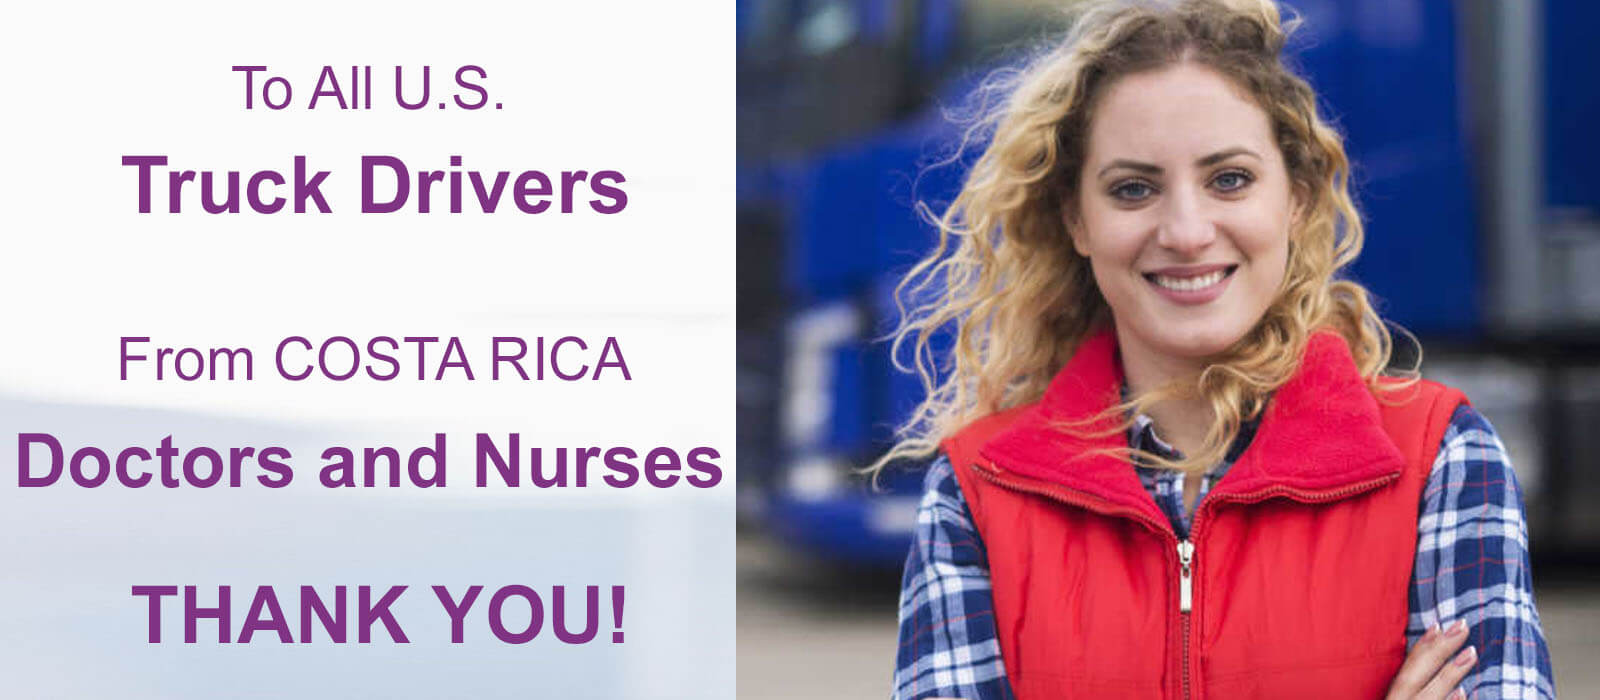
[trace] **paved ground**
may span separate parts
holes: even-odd
[[[898,580],[896,572],[845,572],[824,570],[793,560],[758,536],[745,534],[738,541],[738,696],[743,700],[881,699],[888,695],[896,637],[895,611]],[[1561,698],[1600,698],[1600,577],[1592,573],[1582,580],[1575,571],[1539,584],[1536,594],[1551,650]]]

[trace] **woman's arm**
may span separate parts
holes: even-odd
[[[893,700],[917,700],[941,697],[962,698],[966,700],[1011,700],[1012,696],[998,645],[986,553],[949,461],[941,455],[929,468],[917,517],[913,541],[902,580],[899,608],[899,642]]]
[[[1522,496],[1506,451],[1489,423],[1468,405],[1457,408],[1423,491],[1418,530],[1417,556],[1413,573],[1407,646],[1414,646],[1430,627],[1463,619],[1471,627],[1466,642],[1474,647],[1479,661],[1460,685],[1470,699],[1555,697],[1548,651],[1533,598]]]

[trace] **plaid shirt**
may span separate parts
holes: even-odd
[[[1505,449],[1487,421],[1469,406],[1463,405],[1453,415],[1420,500],[1417,551],[1409,595],[1408,649],[1432,626],[1464,618],[1470,626],[1469,643],[1477,647],[1479,662],[1460,685],[1473,699],[1554,698],[1553,675],[1533,596],[1521,493]],[[997,640],[986,553],[949,461],[941,455],[929,468],[901,588],[899,615],[899,645],[893,695],[895,700],[943,697],[985,700],[1013,699]],[[1180,535],[1188,531],[1189,517],[1182,505],[1182,474],[1138,466],[1140,479]],[[1138,415],[1130,432],[1130,446],[1173,458],[1178,454],[1158,439],[1148,418]],[[1248,425],[1225,460],[1204,477],[1196,505],[1227,471],[1254,433]]]

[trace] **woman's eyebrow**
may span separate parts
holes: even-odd
[[[1248,148],[1240,147],[1235,147],[1220,151],[1196,160],[1196,164],[1201,167],[1207,167],[1221,162],[1235,156],[1242,155],[1247,155],[1255,158],[1261,161],[1261,156]]]
[[[1101,169],[1096,177],[1102,177],[1108,172],[1115,169],[1120,168],[1128,169],[1147,174],[1159,174],[1163,171],[1158,165],[1123,159],[1119,159],[1111,162]]]
[[[1224,161],[1230,158],[1241,155],[1249,156],[1261,161],[1261,156],[1255,152],[1245,147],[1233,147],[1216,152],[1198,159],[1195,164],[1199,167],[1208,167]],[[1153,164],[1124,159],[1118,159],[1109,163],[1098,172],[1096,177],[1103,177],[1107,172],[1120,168],[1127,169],[1146,174],[1156,175],[1163,172],[1162,168]]]

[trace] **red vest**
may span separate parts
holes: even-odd
[[[1121,384],[1113,335],[1107,330],[1086,341],[1037,403],[986,417],[962,430],[944,444],[988,552],[999,641],[1009,680],[1020,700],[1071,698],[1381,698],[1404,659],[1409,585],[1415,554],[1420,493],[1452,414],[1465,397],[1431,381],[1376,399],[1366,387],[1342,338],[1328,331],[1313,335],[1298,371],[1275,393],[1247,450],[1207,495],[1194,517],[1190,541],[1181,542],[1126,460],[1092,451],[1127,446],[1125,432],[1113,429],[1102,439],[1060,430],[1061,423],[1093,417],[1118,399]],[[1108,420],[1089,429],[1108,433]]]

